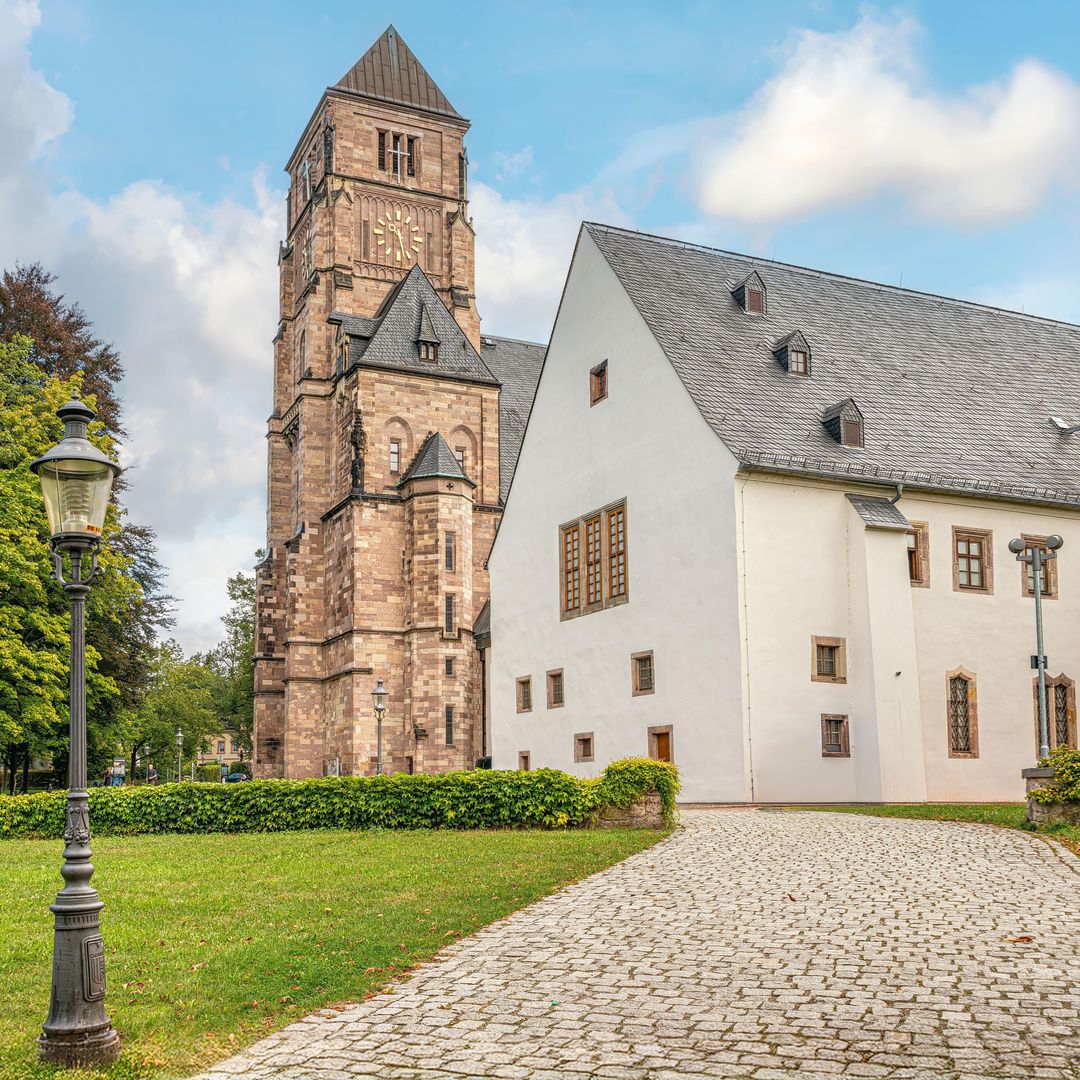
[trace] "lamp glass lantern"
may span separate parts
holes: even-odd
[[[388,695],[388,691],[385,688],[381,677],[377,679],[376,686],[372,693],[376,713],[380,714],[384,712]]]

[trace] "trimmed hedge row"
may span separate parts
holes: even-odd
[[[89,792],[91,824],[95,835],[284,831],[327,828],[374,829],[560,827],[586,825],[601,805],[628,806],[650,790],[659,793],[665,817],[672,819],[680,780],[674,765],[640,757],[613,762],[598,779],[581,779],[551,768],[527,772],[481,770],[430,775],[397,774],[372,777],[331,777],[309,780],[261,780],[238,784],[177,783],[125,788],[95,788]],[[21,796],[0,796],[0,839],[24,837],[61,838],[64,829],[65,790]]]

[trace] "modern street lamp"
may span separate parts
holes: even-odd
[[[40,479],[49,525],[55,579],[65,588],[70,604],[70,755],[62,876],[65,882],[50,909],[54,914],[54,941],[50,1011],[38,1041],[41,1059],[64,1066],[91,1065],[112,1061],[119,1053],[119,1038],[105,1011],[105,955],[99,915],[104,905],[90,883],[92,873],[87,783],[86,687],[85,670],[85,603],[90,584],[98,574],[97,556],[111,489],[120,468],[87,440],[87,429],[96,414],[82,402],[73,398],[56,412],[65,424],[65,438],[29,466]],[[64,552],[70,556],[70,578],[64,579]]]
[[[382,775],[382,726],[385,709],[385,703],[388,693],[384,686],[381,676],[377,681],[376,686],[372,693],[377,724],[377,760],[376,775]]]
[[[1063,546],[1063,539],[1057,535],[1050,535],[1045,542],[1045,550],[1040,546],[1029,546],[1029,542],[1019,537],[1009,542],[1008,549],[1016,555],[1016,559],[1028,565],[1032,578],[1032,590],[1035,604],[1036,638],[1037,653],[1032,658],[1032,665],[1037,671],[1038,692],[1039,752],[1040,759],[1047,757],[1049,753],[1049,729],[1046,690],[1046,678],[1047,658],[1045,654],[1042,609],[1043,572],[1047,561],[1057,558],[1057,550]]]
[[[177,749],[177,780],[179,783],[182,779],[181,769],[182,767],[182,759],[183,735],[182,730],[178,727],[175,738]]]

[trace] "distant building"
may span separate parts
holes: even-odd
[[[268,422],[267,556],[257,572],[257,635],[254,759],[256,777],[308,777],[333,772],[362,775],[376,770],[377,736],[371,693],[379,677],[390,692],[383,732],[383,770],[432,771],[470,767],[486,752],[480,654],[472,631],[488,600],[487,560],[542,360],[543,346],[481,334],[474,279],[474,232],[469,214],[464,120],[391,26],[340,81],[325,91],[289,160],[287,234],[280,252],[280,319],[275,340],[273,411]]]
[[[204,749],[199,749],[196,755],[196,764],[217,763],[221,759],[226,765],[242,759],[246,756],[241,748],[239,737],[234,733],[226,732],[207,738]]]
[[[1080,436],[1060,433],[1049,416],[1080,418],[1080,327],[597,225],[585,225],[579,239],[490,566],[490,690],[495,767],[553,767],[593,776],[611,759],[634,754],[673,759],[683,772],[684,798],[697,801],[888,801],[1020,799],[1021,772],[1037,755],[1032,580],[1006,545],[1022,535],[1032,547],[1059,533],[1066,544],[1045,575],[1051,745],[1078,744],[1074,681],[1080,674]]]

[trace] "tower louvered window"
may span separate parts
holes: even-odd
[[[406,165],[407,176],[414,177],[416,174],[415,168],[416,160],[416,152],[417,138],[410,136],[407,138]]]
[[[586,521],[585,526],[586,595],[586,605],[598,604],[602,598],[601,547],[601,521],[599,516]]]
[[[387,132],[379,130],[377,134],[378,146],[377,166],[380,171],[385,171],[387,167]]]

